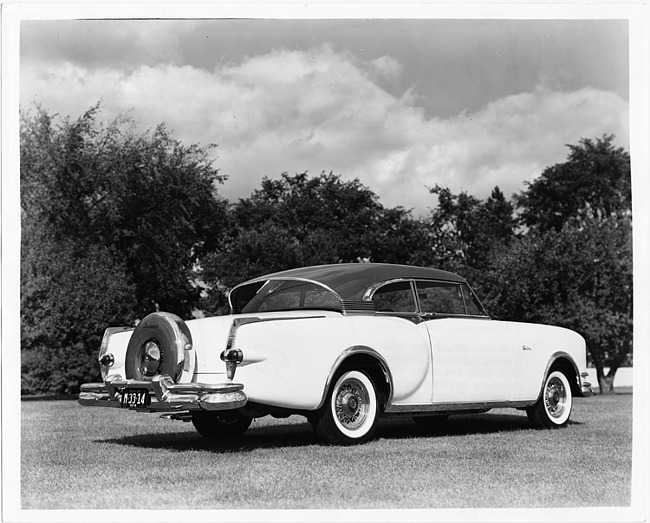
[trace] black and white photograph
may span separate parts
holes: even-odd
[[[247,3],[130,4],[2,1],[2,520],[10,522],[291,521],[648,521],[648,361],[650,305],[648,289],[647,3],[590,3]]]

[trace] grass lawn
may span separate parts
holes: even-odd
[[[268,417],[255,421],[245,436],[235,442],[209,443],[187,423],[160,419],[157,415],[78,406],[74,401],[22,402],[21,509],[185,509],[428,508],[496,507],[501,508],[601,507],[630,506],[632,449],[632,394],[575,399],[572,423],[564,430],[542,431],[530,429],[524,412],[500,409],[481,415],[456,416],[435,430],[422,429],[407,418],[381,420],[377,439],[363,446],[335,447],[320,445],[303,417],[276,420]]]

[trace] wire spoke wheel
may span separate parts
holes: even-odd
[[[568,379],[564,373],[558,369],[550,373],[545,381],[541,397],[534,405],[527,409],[527,414],[532,425],[536,428],[546,429],[564,427],[567,423],[571,413],[573,396]]]
[[[554,376],[548,380],[545,391],[544,406],[549,416],[555,419],[561,419],[566,409],[568,401],[568,395],[563,383],[559,378]]]
[[[369,394],[363,383],[356,379],[348,379],[338,388],[335,400],[335,406],[336,416],[340,424],[349,430],[355,430],[362,426],[366,420],[368,415],[370,399]]]
[[[346,445],[365,442],[371,439],[375,431],[379,415],[378,401],[375,385],[367,374],[362,371],[352,370],[340,374],[330,392],[327,403],[320,418],[315,424],[316,432],[323,441],[327,443]]]

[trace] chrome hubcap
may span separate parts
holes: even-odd
[[[142,348],[142,354],[140,368],[143,375],[149,377],[157,374],[162,361],[162,352],[158,344],[152,340],[145,343]]]
[[[337,418],[342,425],[349,429],[355,429],[361,426],[366,419],[369,405],[369,396],[367,391],[363,385],[356,380],[348,380],[343,383],[338,390],[335,401],[335,409]]]
[[[545,402],[546,410],[551,417],[556,418],[562,417],[566,406],[567,398],[567,393],[561,380],[556,378],[552,378],[547,385],[545,396]]]

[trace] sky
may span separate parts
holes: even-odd
[[[23,20],[20,27],[20,109],[30,111],[37,102],[50,112],[75,118],[100,100],[103,118],[110,120],[125,112],[131,115],[141,132],[163,122],[185,144],[213,145],[214,166],[228,178],[217,191],[232,201],[250,196],[265,177],[279,178],[281,174],[334,172],[345,180],[358,179],[378,195],[383,206],[412,209],[415,215],[425,215],[436,203],[428,188],[439,185],[485,199],[496,185],[508,196],[520,192],[547,167],[566,160],[569,144],[613,133],[616,145],[629,149],[630,137],[628,21],[624,19],[402,19],[362,18],[344,19]]]

